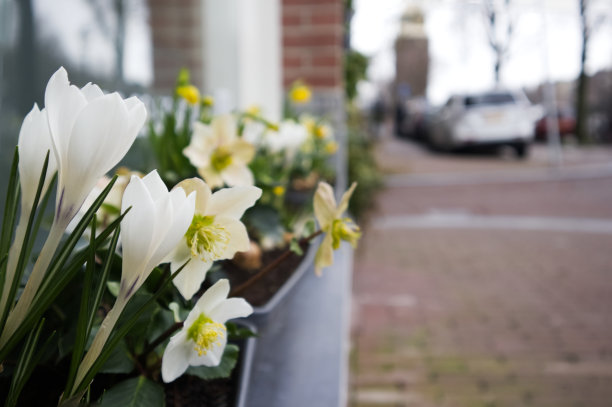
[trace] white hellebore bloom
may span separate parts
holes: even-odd
[[[201,177],[213,188],[220,187],[226,184],[230,186],[237,186],[254,185],[253,175],[247,165],[254,157],[255,149],[252,144],[238,136],[236,120],[229,113],[213,119],[209,126],[199,122],[194,123],[194,130],[190,145],[183,150],[184,154],[197,169]]]
[[[324,238],[319,247],[315,256],[315,273],[321,276],[322,269],[333,265],[333,251],[338,249],[341,241],[347,241],[355,248],[361,235],[359,227],[355,225],[351,219],[342,217],[343,213],[347,210],[350,198],[358,183],[354,182],[350,187],[343,195],[339,204],[337,205],[335,200],[333,188],[325,182],[320,182],[315,193],[313,204],[314,208],[315,216],[321,230],[325,234]]]
[[[200,287],[214,261],[232,258],[236,252],[249,250],[250,243],[246,228],[240,220],[245,211],[259,199],[262,193],[261,189],[253,186],[245,186],[220,189],[213,194],[207,184],[198,178],[191,178],[183,181],[177,185],[187,193],[196,192],[196,199],[195,212],[192,222],[184,237],[169,257],[172,273],[190,259],[191,260],[173,282],[183,297],[187,300],[191,299]]]
[[[189,366],[217,366],[221,361],[227,340],[225,322],[230,319],[249,316],[254,309],[242,298],[227,298],[230,288],[228,280],[221,279],[206,291],[197,302],[185,321],[181,330],[170,339],[162,358],[162,367],[161,371],[163,381],[167,383],[173,381],[184,373]]]
[[[58,191],[56,205],[56,221],[67,224],[78,211],[86,197],[101,177],[118,163],[128,151],[145,121],[147,114],[144,104],[134,96],[124,100],[118,93],[104,94],[98,86],[90,83],[80,89],[69,83],[65,68],[60,68],[50,79],[45,92],[45,104],[52,141],[58,164],[59,172]]]
[[[287,159],[291,159],[299,149],[302,144],[308,139],[308,131],[305,126],[292,120],[285,120],[280,123],[278,132],[268,132],[265,139],[267,146],[271,152],[275,153],[283,151],[285,152]]]
[[[76,384],[77,386],[98,356],[125,306],[131,297],[145,281],[155,266],[159,264],[178,243],[184,235],[193,217],[195,205],[195,194],[186,195],[183,189],[176,188],[169,192],[156,171],[152,171],[142,179],[133,175],[123,195],[122,212],[132,207],[121,222],[121,229],[123,253],[122,272],[119,294],[113,307],[106,316],[78,370]]]

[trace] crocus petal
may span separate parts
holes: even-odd
[[[254,180],[253,175],[250,169],[245,165],[236,164],[232,164],[225,169],[220,175],[223,180],[227,185],[232,186],[249,186],[254,184]]]
[[[154,203],[147,189],[143,180],[136,176],[132,176],[131,180],[124,193],[122,203],[122,213],[131,206],[132,210],[125,216],[121,223],[121,229],[124,253],[123,260],[123,269],[126,274],[136,273],[140,272],[149,255],[152,237],[155,225],[155,208]],[[131,281],[133,279],[124,274],[124,277]]]
[[[46,153],[50,151],[49,160],[46,177],[44,183],[42,194],[46,192],[52,177],[57,169],[56,159],[53,149],[51,141],[46,110],[40,110],[36,104],[26,116],[20,130],[18,142],[19,156],[19,161],[18,165],[21,188],[21,198],[22,204],[31,207],[35,196]]]
[[[52,76],[47,85],[45,93],[45,107],[48,113],[48,120],[53,143],[57,155],[60,168],[66,156],[74,123],[79,113],[87,104],[87,100],[76,86],[70,85],[66,71],[62,66]]]
[[[313,202],[314,208],[315,216],[321,228],[322,229],[326,229],[333,220],[335,216],[336,208],[336,203],[333,190],[331,186],[325,182],[320,182],[315,193]]]
[[[159,176],[156,170],[154,170],[142,178],[143,183],[153,201],[156,201],[163,198],[164,196],[168,194],[168,189]]]
[[[191,258],[191,259],[174,279],[173,283],[185,300],[190,300],[199,289],[205,278],[208,271],[212,265],[212,262],[207,262],[203,261],[198,258]]]
[[[190,352],[189,364],[193,366],[216,366],[220,364],[224,351],[226,345],[227,339],[226,335],[218,339],[219,343],[215,345],[209,350],[204,354],[200,355],[196,352]]]
[[[239,187],[225,188],[215,192],[210,199],[206,213],[212,215],[217,215],[231,217],[237,219],[241,218],[246,210],[254,205],[257,200],[261,197],[262,191],[260,188],[253,186],[237,186]]]
[[[165,350],[162,359],[162,366],[161,371],[163,381],[167,383],[171,382],[182,375],[187,369],[189,365],[189,360],[193,349],[187,337],[185,329],[180,331],[172,337]]]
[[[217,322],[224,324],[227,320],[249,316],[253,312],[253,308],[247,301],[242,298],[229,298],[216,306],[210,313],[210,318]]]
[[[357,182],[353,182],[351,186],[343,195],[336,211],[336,212],[335,216],[339,218],[348,208],[349,201],[354,191],[357,186]]]
[[[333,239],[331,233],[327,233],[324,238],[316,253],[314,262],[315,266],[315,271],[316,275],[321,276],[323,268],[331,266],[333,263],[333,246],[332,248]]]
[[[89,102],[97,98],[104,96],[104,94],[100,88],[100,87],[90,82],[86,84],[82,89],[81,87],[81,92],[88,102]]]

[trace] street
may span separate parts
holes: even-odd
[[[354,257],[350,406],[424,406],[475,407],[535,406],[609,406],[612,399],[612,148],[606,147],[564,147],[562,165],[556,166],[546,145],[536,145],[527,160],[518,160],[510,154],[434,154],[411,142],[387,137],[380,140],[375,154],[387,181],[364,228],[364,235]]]

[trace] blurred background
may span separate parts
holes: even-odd
[[[305,108],[333,121],[340,146],[337,162],[339,187],[355,179],[360,185],[351,209],[363,226],[364,236],[355,254],[349,404],[353,406],[609,406],[612,394],[612,191],[612,3],[608,0],[232,0],[222,2],[211,0],[0,0],[0,169],[5,175],[22,120],[35,101],[41,106],[47,79],[62,64],[75,84],[96,83],[106,90],[139,95],[153,106],[156,95],[169,95],[181,67],[189,68],[193,84],[215,98],[217,113],[259,105],[266,118],[281,119],[285,93],[297,79],[311,87],[314,100]]]

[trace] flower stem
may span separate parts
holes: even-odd
[[[68,394],[72,395],[72,390],[78,388],[81,382],[101,352],[123,310],[128,300],[120,295],[117,299],[113,307],[106,316],[102,322],[98,331],[89,349],[79,366],[74,384],[72,389],[70,389]]]
[[[245,282],[232,290],[229,295],[230,297],[234,297],[241,293],[263,277],[270,272],[275,269],[293,253],[290,248],[285,251],[277,258],[259,271]],[[323,233],[322,230],[318,230],[310,235],[299,240],[298,244],[301,246],[309,242],[316,237]]]
[[[4,346],[19,326],[25,317],[34,298],[42,282],[47,269],[60,242],[66,226],[58,222],[54,222],[51,227],[49,234],[38,257],[21,296],[18,301],[14,309],[10,312],[4,329],[0,338],[0,347]]]
[[[146,357],[150,353],[155,350],[155,348],[161,344],[175,332],[183,327],[184,322],[177,322],[172,325],[165,331],[161,334],[150,344],[149,344],[141,354],[140,357]]]

